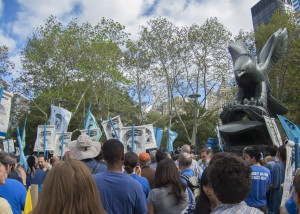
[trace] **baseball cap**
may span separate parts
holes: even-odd
[[[146,160],[147,159],[151,160],[150,159],[150,155],[148,153],[144,152],[142,152],[139,156],[139,161],[142,162]]]
[[[6,164],[12,165],[16,163],[16,160],[9,155],[9,153],[2,151],[0,153],[0,162]]]

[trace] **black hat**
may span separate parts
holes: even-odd
[[[16,163],[16,160],[9,155],[9,153],[2,151],[0,153],[0,162],[6,164],[12,165]]]

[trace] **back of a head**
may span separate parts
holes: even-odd
[[[170,185],[172,188],[172,190],[170,194],[175,194],[177,199],[179,200],[183,199],[183,197],[180,193],[186,190],[186,186],[182,180],[181,181],[180,176],[177,168],[173,160],[169,159],[165,159],[160,161],[156,169],[155,174],[155,186],[156,188],[165,187]]]
[[[252,173],[251,167],[247,166],[241,158],[231,153],[222,152],[224,153],[219,153],[215,154],[210,163],[209,168],[208,175],[210,183],[218,199],[223,203],[231,204],[235,203],[239,203],[245,199],[248,195],[251,187],[251,171]]]
[[[138,158],[137,154],[131,151],[130,151],[125,154],[125,155],[124,163],[125,169],[127,173],[128,174],[134,173],[133,172],[134,168],[138,165]]]
[[[261,158],[261,154],[259,150],[257,148],[253,147],[246,147],[248,148],[244,149],[244,153],[249,155],[250,158],[253,158],[254,157],[257,163],[258,162],[259,162]]]
[[[33,211],[33,214],[44,213],[54,214],[55,213],[75,213],[73,214],[88,213],[90,214],[95,213],[104,213],[104,212],[97,187],[91,173],[85,164],[80,161],[71,160],[66,161],[58,162],[48,173],[44,181],[43,187],[40,192],[39,197],[38,203],[36,207]]]
[[[103,144],[103,156],[105,160],[108,164],[112,164],[116,163],[121,160],[122,156],[124,156],[124,148],[123,144],[119,141],[115,139],[111,139],[107,141]]]
[[[36,157],[39,158],[43,158],[45,162],[46,160],[47,162],[47,159],[45,155],[44,154],[40,154]]]
[[[166,156],[165,152],[164,152],[160,150],[158,150],[155,155],[156,161],[158,164],[161,160],[166,159],[167,156]]]
[[[181,166],[185,168],[189,168],[191,166],[192,162],[192,158],[190,154],[185,152],[183,154],[182,152],[179,156],[178,161],[180,165]]]
[[[31,155],[27,158],[27,163],[30,168],[32,167],[36,167],[37,165],[37,160],[35,156]]]
[[[283,162],[286,162],[286,147],[287,146],[283,145],[278,148],[278,152],[280,157]]]
[[[276,148],[278,147],[274,145],[270,145],[269,147],[268,145],[268,150],[270,154],[270,156],[276,156],[278,148]]]
[[[191,149],[189,145],[186,144],[182,146],[181,149],[181,153],[187,152],[185,153],[191,153]]]
[[[298,196],[298,200],[297,200],[299,203],[300,199],[300,173],[299,168],[296,172],[295,176],[294,177],[294,181],[293,183],[295,187],[295,193],[298,193],[294,195],[294,197]]]

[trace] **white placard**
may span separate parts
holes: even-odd
[[[14,95],[10,93],[4,90],[3,89],[2,100],[1,98],[0,109],[0,139],[5,139],[7,132],[9,122],[11,106],[11,100],[13,96]]]
[[[50,125],[54,125],[57,132],[61,132],[63,131],[67,132],[69,122],[71,118],[72,113],[65,109],[57,106],[52,105],[51,108]]]
[[[6,152],[11,153],[15,153],[15,149],[13,139],[6,139],[8,140],[3,140],[3,150]]]
[[[94,129],[90,129],[90,136],[93,141],[97,141],[98,142],[102,134],[101,130],[99,129],[101,128],[92,128]],[[83,135],[88,135],[88,130],[86,129],[84,130],[80,130],[82,136]]]
[[[265,121],[268,132],[272,141],[274,146],[280,147],[282,144],[282,139],[276,123],[275,120],[275,118],[271,118],[271,117],[264,116]]]
[[[107,140],[112,139],[117,139],[116,135],[115,134],[112,126],[109,119],[105,121],[104,120],[101,124],[103,127],[104,132],[106,136]],[[123,126],[121,121],[120,116],[115,116],[117,117],[111,118],[111,119],[117,134],[119,138],[120,139],[121,139],[120,135],[122,134],[120,133]]]
[[[55,149],[55,127],[52,125],[47,125],[46,128],[46,148],[45,150],[48,151],[54,151]],[[43,152],[44,150],[44,125],[39,125],[37,129],[37,136],[35,144],[34,149],[35,152],[40,151],[38,152]]]
[[[136,126],[134,129],[134,152],[138,155],[143,152],[146,152],[145,144],[146,138],[146,128],[143,126]],[[132,127],[123,127],[121,130],[121,136],[120,141],[123,143],[124,147],[124,152],[131,151],[132,143]]]
[[[56,132],[55,139],[55,146],[54,155],[57,156],[61,156],[62,142],[62,132]],[[71,141],[71,137],[72,133],[70,132],[64,132],[63,150],[63,154],[67,151],[69,151],[69,144]]]
[[[153,124],[147,124],[149,125],[144,125],[144,126],[146,129],[146,136],[145,145],[145,149],[150,149],[157,148],[156,140],[155,137],[154,133]]]

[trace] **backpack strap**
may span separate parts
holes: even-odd
[[[184,178],[188,183],[189,181],[189,179],[190,177],[184,174],[180,174],[180,177]]]
[[[93,175],[96,169],[97,169],[100,164],[101,163],[96,162],[91,170],[91,171]]]

